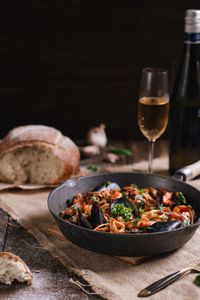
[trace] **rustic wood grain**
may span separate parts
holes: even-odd
[[[4,249],[6,236],[8,223],[8,215],[6,214],[0,209],[0,251],[3,251]]]
[[[32,235],[28,233],[25,229],[10,218],[9,223],[5,246],[5,251],[13,252],[24,260],[30,268],[33,274],[34,286],[27,286],[16,284],[10,286],[0,285],[0,298],[11,300],[17,300],[34,299],[38,298],[42,300],[51,299],[66,299],[66,295],[69,300],[73,299],[90,300],[97,300],[102,298],[97,295],[87,295],[69,281],[70,277],[77,279],[82,283],[83,283],[82,279],[73,276],[66,272],[66,268],[56,259],[51,256],[48,252],[41,247]],[[130,158],[125,155],[123,162],[125,164],[132,163],[133,158],[135,162],[146,158],[148,148],[147,146],[147,142],[143,141],[131,142],[133,141],[111,141],[109,143],[117,147],[132,149],[134,156]],[[5,230],[8,219],[7,214],[0,210],[0,247],[3,245],[5,237]],[[155,150],[155,156],[166,155],[168,145],[167,142],[160,139],[157,143]],[[129,258],[125,257],[117,259],[124,260],[124,261],[133,265],[141,263],[146,257]],[[81,161],[81,165],[85,167],[93,163],[98,163],[98,166],[105,164],[96,158],[83,160]],[[58,239],[63,240],[63,234],[55,230],[48,230],[49,234]]]
[[[5,246],[5,251],[14,253],[22,258],[30,268],[33,275],[33,285],[26,285],[18,283],[14,283],[11,285],[0,284],[0,299],[13,300],[39,299],[43,300],[50,299],[87,300],[97,300],[102,298],[100,296],[88,295],[79,288],[70,282],[70,278],[77,280],[81,283],[85,283],[82,279],[67,272],[65,267],[56,259],[52,257],[49,253],[40,246],[32,235],[25,230],[25,229],[10,218]],[[9,218],[7,214],[0,210],[0,220]],[[2,232],[1,230],[2,222],[0,221],[0,243],[2,240]],[[87,289],[89,293],[91,289]]]

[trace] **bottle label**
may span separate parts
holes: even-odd
[[[195,44],[196,44],[200,43],[200,32],[192,32],[194,33],[190,32],[185,32],[184,37],[184,43]]]

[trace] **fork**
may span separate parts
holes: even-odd
[[[181,277],[186,273],[195,272],[200,272],[200,263],[194,266],[188,267],[170,274],[164,277],[148,286],[144,289],[139,292],[138,297],[147,297],[152,295],[153,294],[166,287],[170,284],[174,282]]]

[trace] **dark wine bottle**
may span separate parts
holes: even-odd
[[[184,47],[180,63],[170,98],[170,133],[169,137],[170,141],[169,164],[170,174],[173,174],[177,170],[182,167],[195,162],[200,159],[200,10],[187,10],[185,17],[185,26]]]

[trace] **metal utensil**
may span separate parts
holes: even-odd
[[[195,272],[200,272],[200,263],[197,265],[185,268],[179,271],[173,273],[164,277],[159,280],[148,286],[144,289],[139,292],[138,297],[146,297],[150,296],[155,293],[171,284],[181,277],[186,273]]]

